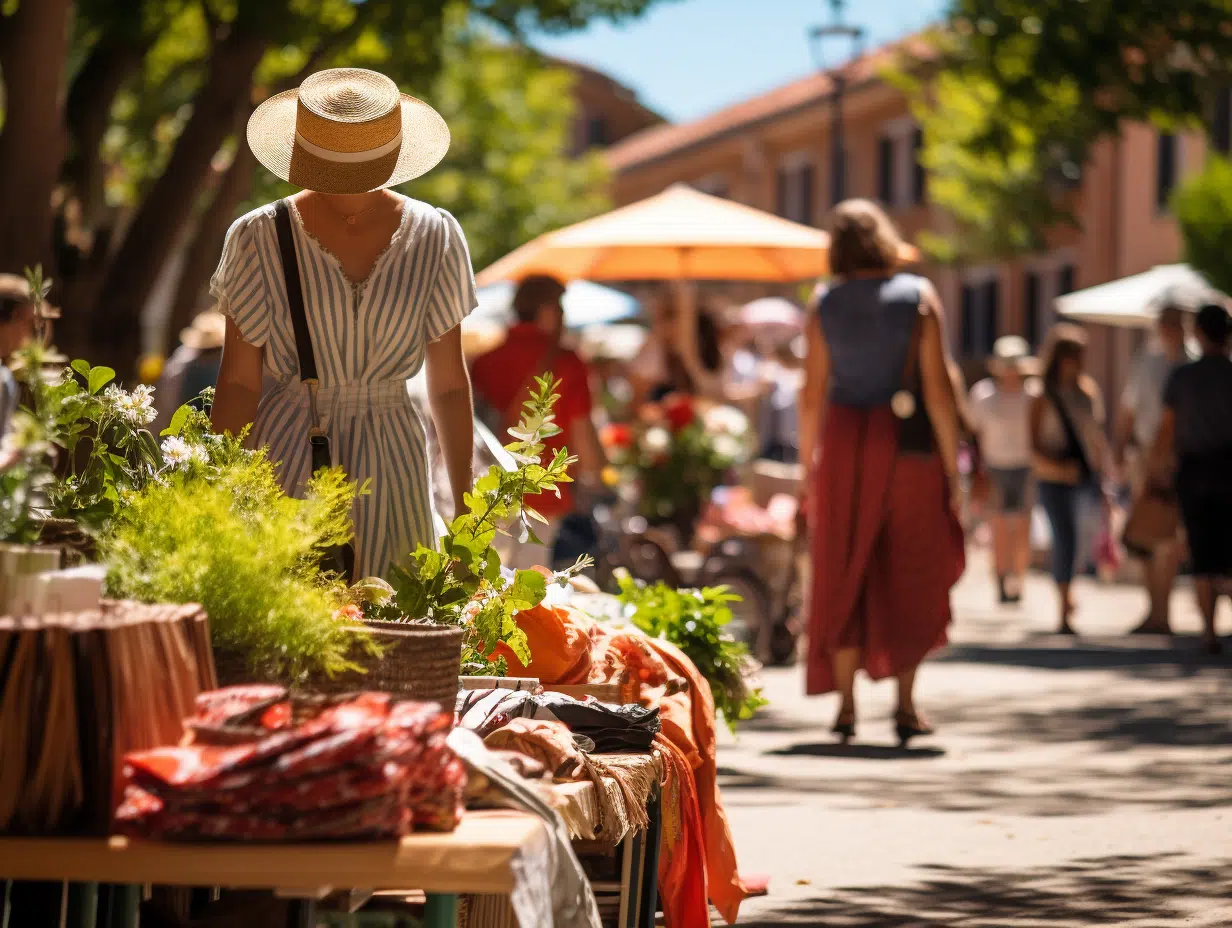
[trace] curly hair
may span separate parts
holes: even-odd
[[[842,277],[861,272],[891,271],[898,263],[904,243],[895,225],[880,206],[868,199],[856,198],[843,201],[834,208],[831,217],[830,267],[833,274]]]

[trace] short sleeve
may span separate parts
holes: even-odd
[[[227,232],[219,265],[210,281],[210,294],[217,301],[219,310],[234,322],[245,342],[257,347],[263,346],[269,338],[270,317],[267,308],[267,295],[257,249],[255,219],[251,214],[235,221]]]
[[[428,340],[436,340],[461,322],[478,304],[475,280],[465,236],[458,222],[448,211],[441,209],[439,213],[441,218],[442,258],[429,302],[425,330]]]

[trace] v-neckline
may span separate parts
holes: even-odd
[[[289,197],[287,201],[295,218],[300,231],[336,268],[355,294],[361,294],[379,269],[383,260],[397,242],[402,238],[410,212],[410,198],[401,195],[399,224],[386,244],[375,258],[367,274],[361,280],[354,280],[347,273],[341,259],[312,233],[307,229],[297,202]]]

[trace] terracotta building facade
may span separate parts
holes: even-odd
[[[1202,135],[1167,136],[1141,124],[1127,125],[1119,137],[1098,143],[1075,190],[1075,211],[1081,228],[1057,230],[1046,252],[1017,260],[972,267],[920,267],[935,283],[945,305],[948,336],[969,377],[977,376],[996,336],[1019,333],[1038,346],[1053,321],[1052,301],[1062,294],[1180,260],[1181,236],[1166,207],[1168,195],[1181,178],[1202,164],[1206,142]],[[642,199],[679,182],[805,223],[823,227],[832,198],[832,82],[818,73],[688,123],[660,125],[635,134],[608,150],[613,200],[619,205]],[[910,240],[925,228],[944,233],[948,218],[928,200],[928,177],[917,158],[922,138],[903,94],[879,76],[902,46],[876,51],[849,64],[843,110],[846,155],[845,194],[880,200]],[[1118,394],[1142,333],[1091,325],[1091,366],[1109,398]],[[730,295],[742,299],[758,294],[739,288]]]

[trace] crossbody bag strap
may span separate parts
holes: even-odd
[[[306,312],[299,265],[294,243],[289,202],[282,198],[275,204],[275,221],[284,281],[298,359],[301,379],[309,394],[312,436],[321,433],[316,403],[316,390],[319,383],[312,339]]]
[[[1086,453],[1086,449],[1065,403],[1058,391],[1050,387],[1045,390],[1046,395],[1056,411],[1068,444],[1077,454],[1077,462],[1085,478],[1091,477],[1094,473]]]

